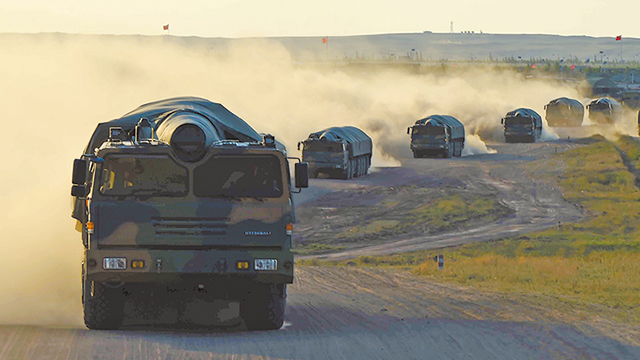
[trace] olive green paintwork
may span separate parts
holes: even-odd
[[[291,235],[286,232],[287,224],[293,223],[293,209],[287,160],[283,151],[259,146],[248,148],[235,145],[213,146],[202,160],[194,163],[184,163],[175,157],[170,146],[160,142],[153,144],[113,143],[105,142],[95,154],[102,159],[115,154],[126,154],[143,156],[154,155],[166,155],[189,171],[189,193],[180,197],[111,197],[102,195],[97,185],[91,189],[87,208],[88,220],[94,224],[93,234],[88,234],[86,227],[82,230],[87,240],[85,270],[88,281],[129,282],[163,282],[179,276],[191,275],[201,277],[237,276],[261,282],[280,283],[291,283],[293,279],[293,256],[291,252]],[[193,195],[193,170],[215,155],[265,155],[275,156],[280,160],[283,189],[282,196],[275,198],[199,198]],[[104,257],[125,257],[128,263],[126,270],[104,270],[101,262]],[[254,259],[277,259],[277,271],[254,271]],[[91,183],[99,184],[100,162],[90,168]],[[142,269],[131,268],[132,260],[143,260],[145,265]],[[237,269],[237,261],[249,261],[249,269]]]

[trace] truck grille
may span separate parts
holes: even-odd
[[[183,218],[158,217],[150,219],[156,236],[208,236],[212,235],[219,236],[226,235],[227,231],[227,223],[228,219],[224,218]]]

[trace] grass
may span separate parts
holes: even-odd
[[[297,247],[292,250],[293,253],[297,255],[305,255],[328,252],[342,250],[346,248],[345,246],[333,245],[325,244],[313,243],[311,244],[305,244]]]
[[[511,239],[467,245],[453,248],[376,257],[366,256],[330,265],[347,265],[401,267],[408,268],[415,273],[438,281],[451,282],[492,291],[508,292],[526,295],[541,294],[554,297],[560,302],[578,305],[602,305],[614,310],[619,320],[630,323],[640,323],[640,201],[640,191],[636,184],[636,170],[640,165],[640,143],[629,137],[624,137],[613,143],[598,137],[593,137],[590,144],[555,156],[550,162],[563,165],[564,170],[555,181],[560,185],[567,199],[583,206],[589,215],[585,221],[542,231]],[[445,270],[439,270],[432,257],[437,254],[445,254]],[[544,165],[534,163],[527,169],[534,175]],[[441,204],[455,209],[456,203]]]
[[[396,219],[378,219],[364,224],[350,227],[335,236],[339,238],[361,238],[390,236],[415,232],[418,228],[422,234],[437,233],[458,229],[472,222],[491,222],[509,215],[512,211],[494,199],[489,197],[473,196],[468,199],[458,194],[429,199],[424,205],[405,211],[400,217],[396,211]],[[383,202],[385,208],[393,206]]]

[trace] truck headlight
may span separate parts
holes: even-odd
[[[254,269],[257,271],[273,271],[277,270],[277,260],[275,259],[255,259],[254,264]]]
[[[126,258],[120,257],[116,257],[118,258],[103,258],[103,269],[108,270],[126,270],[127,268],[127,262]]]

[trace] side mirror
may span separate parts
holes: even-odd
[[[295,164],[295,187],[298,188],[307,188],[308,186],[309,181],[308,168],[308,163],[304,162],[300,162]]]
[[[501,120],[501,124],[504,124],[504,120],[506,119],[502,118]]]
[[[87,196],[87,187],[84,185],[73,185],[71,189],[71,195],[78,198],[83,198]]]
[[[297,145],[297,150],[301,150],[300,149],[301,142],[298,142]]]
[[[407,134],[410,134],[411,128],[412,127],[408,127],[407,130]]]
[[[72,184],[77,185],[81,185],[86,183],[87,160],[82,159],[75,159],[73,165],[72,180]]]

